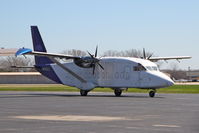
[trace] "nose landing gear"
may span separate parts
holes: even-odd
[[[154,89],[150,91],[149,94],[150,97],[154,97],[156,92],[156,89]]]
[[[80,90],[80,95],[83,96],[87,96],[88,92],[89,91],[84,90]]]
[[[122,91],[121,89],[114,89],[115,96],[119,97],[120,95],[121,97]]]

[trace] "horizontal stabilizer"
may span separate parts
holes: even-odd
[[[48,53],[44,52],[32,51],[31,49],[27,48],[20,48],[15,54],[15,56],[24,55],[33,55],[38,56],[51,57],[65,59],[79,59],[82,57],[69,55],[61,54]]]
[[[15,54],[15,56],[24,55],[32,52],[32,50],[28,48],[20,48]]]

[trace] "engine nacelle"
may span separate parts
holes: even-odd
[[[89,68],[93,67],[92,59],[89,57],[86,59],[86,56],[83,60],[83,58],[79,59],[74,59],[74,63],[78,66],[84,68]]]

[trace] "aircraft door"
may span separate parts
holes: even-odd
[[[140,79],[139,77],[140,81],[139,80],[140,83],[140,87],[145,88],[149,85],[149,79],[148,75],[146,71],[140,71]]]
[[[137,64],[133,67],[133,78],[132,79],[135,87],[141,87],[142,85],[144,80],[146,80],[144,75],[146,70],[144,66],[139,63]]]

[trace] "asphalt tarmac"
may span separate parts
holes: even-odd
[[[199,94],[157,94],[155,98],[148,97],[148,94],[132,93],[124,93],[122,97],[115,97],[113,93],[91,93],[86,97],[79,96],[79,93],[72,92],[0,92],[0,133],[147,133],[199,133]]]

